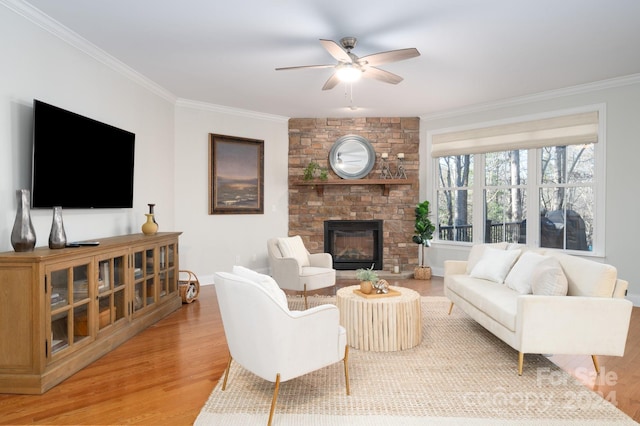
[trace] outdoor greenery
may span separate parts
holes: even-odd
[[[484,236],[484,242],[497,242],[501,241],[527,243],[527,213],[533,211],[539,212],[540,222],[530,226],[537,234],[536,239],[541,247],[587,250],[592,250],[595,217],[595,143],[563,146],[554,146],[538,149],[505,151],[471,155],[446,156],[438,159],[437,223],[439,231],[438,237],[443,240],[471,242],[476,232]],[[483,215],[484,229],[474,229],[473,213]],[[474,190],[482,191],[483,206],[473,206]],[[529,170],[531,157],[537,165],[534,170]]]

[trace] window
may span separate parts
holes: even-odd
[[[473,155],[461,155],[457,156],[440,157],[438,161],[439,179],[439,188],[437,192],[437,207],[438,239],[452,241],[472,241],[473,236],[471,223],[473,218],[471,186],[473,182]]]
[[[527,166],[528,150],[515,150],[484,154],[484,170],[485,180],[483,189],[485,226],[484,241],[492,243],[505,241],[512,242],[526,242],[526,229],[522,224],[526,226],[527,200]]]
[[[595,165],[595,144],[541,148],[541,179],[539,191],[539,198],[541,223],[540,228],[540,246],[544,247],[586,251],[592,251],[593,243],[595,193],[595,181],[594,177]]]
[[[603,240],[599,235],[597,206],[602,204],[603,195],[597,191],[597,170],[603,170],[603,143],[598,143],[599,112],[590,112],[526,122],[433,135],[432,142],[432,154],[436,166],[433,192],[436,196],[436,240],[458,242],[511,242],[541,247],[587,252],[604,252],[597,242]],[[570,133],[572,138],[562,138]],[[559,145],[552,142],[568,142]]]

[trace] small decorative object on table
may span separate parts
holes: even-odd
[[[16,190],[17,202],[17,208],[15,220],[11,235],[11,244],[16,252],[24,252],[33,251],[36,243],[36,239],[35,230],[31,220],[30,211],[30,191],[27,189]]]
[[[369,268],[361,268],[356,271],[356,278],[360,280],[360,291],[364,294],[370,294],[373,290],[373,283],[378,281],[378,276],[377,272],[373,270],[374,264]]]
[[[386,280],[382,279],[380,279],[375,283],[373,287],[376,289],[376,294],[385,294],[389,293],[389,284]]]
[[[52,225],[49,237],[48,244],[50,249],[58,249],[65,248],[67,240],[62,219],[62,207],[58,206],[53,207],[53,214]]]
[[[158,229],[158,225],[154,222],[154,215],[152,214],[145,214],[146,218],[146,222],[142,225],[142,231],[144,235],[154,235],[156,234]]]
[[[148,204],[149,208],[149,214],[153,215],[153,221],[157,226],[158,224],[158,223],[155,217],[154,209],[155,205],[156,204],[150,203]],[[159,226],[158,227],[159,229]]]

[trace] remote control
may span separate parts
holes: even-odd
[[[100,243],[97,241],[85,241],[83,242],[72,242],[67,244],[67,247],[71,247],[88,246],[98,246]]]

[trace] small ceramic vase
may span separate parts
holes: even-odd
[[[158,230],[158,226],[154,221],[154,215],[152,214],[145,214],[146,218],[147,218],[146,222],[142,225],[142,231],[144,235],[154,235],[156,234]]]

